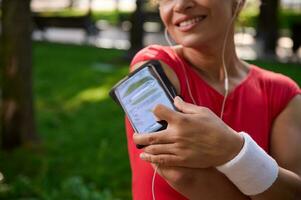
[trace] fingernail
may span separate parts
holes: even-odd
[[[144,153],[140,153],[140,155],[139,155],[141,159],[145,159],[145,154]]]
[[[178,101],[178,103],[182,103],[183,101],[181,97],[177,96],[175,97],[175,101]]]

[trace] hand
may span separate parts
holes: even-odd
[[[237,155],[243,145],[243,138],[228,126],[211,111],[207,108],[194,105],[185,102],[178,97],[176,97],[174,102],[176,107],[182,112],[174,111],[162,105],[156,106],[153,112],[158,119],[167,121],[168,125],[167,129],[158,132],[145,134],[134,134],[133,140],[136,144],[145,145],[144,152],[140,155],[141,159],[152,163],[156,163],[162,166],[173,166],[193,168],[201,168],[214,167],[225,163]]]

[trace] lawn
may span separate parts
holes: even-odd
[[[130,181],[131,177],[126,145],[123,121],[123,114],[119,107],[107,96],[109,89],[116,82],[127,73],[128,63],[120,59],[126,52],[117,50],[107,50],[90,47],[44,43],[34,43],[34,83],[37,130],[42,142],[39,147],[24,147],[10,153],[0,152],[0,169],[5,177],[4,183],[0,184],[0,199],[45,200],[91,200],[95,199],[102,200],[131,199]],[[255,63],[275,71],[289,75],[301,85],[301,65],[273,63],[262,61],[256,61]]]
[[[109,88],[123,76],[127,73],[127,63],[118,61],[124,52],[114,50],[110,51],[88,47],[42,43],[35,43],[34,48],[34,76],[37,129],[42,141],[41,147],[30,150],[23,148],[9,154],[0,153],[0,167],[5,177],[5,185],[0,185],[0,199],[18,199],[24,197],[31,199],[68,199],[72,200],[81,199],[131,199],[130,186],[130,173],[123,122],[123,113],[107,95]]]

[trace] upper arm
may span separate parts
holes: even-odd
[[[166,75],[172,84],[175,88],[177,92],[177,94],[180,94],[180,86],[179,79],[178,79],[176,74],[172,69],[171,67],[170,67],[165,63],[159,60],[159,61],[161,64]],[[131,72],[140,67],[148,61],[141,61],[143,62],[138,62],[138,63],[132,66],[130,70]]]
[[[284,168],[294,172],[299,175],[301,175],[301,95],[297,95],[292,99],[286,107],[279,115],[274,122],[272,129],[271,140],[271,154],[276,160],[279,165]]]

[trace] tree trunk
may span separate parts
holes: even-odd
[[[30,0],[2,0],[2,30],[0,51],[1,79],[1,85],[2,95],[0,107],[1,130],[1,148],[7,150],[15,148],[22,145],[27,145],[37,141],[38,139],[35,128],[33,106],[32,75],[32,40],[31,42],[32,25],[30,7]]]
[[[258,27],[258,32],[257,37],[262,43],[263,47],[262,52],[268,56],[275,56],[275,52],[277,44],[278,37],[279,19],[278,21],[279,0],[261,0],[260,12],[259,16]]]
[[[144,21],[143,4],[143,0],[136,0],[136,9],[133,14],[132,13],[131,20],[132,26],[130,32],[130,37],[131,49],[130,47],[128,58],[131,59],[143,46],[143,40],[144,34],[143,25]]]

